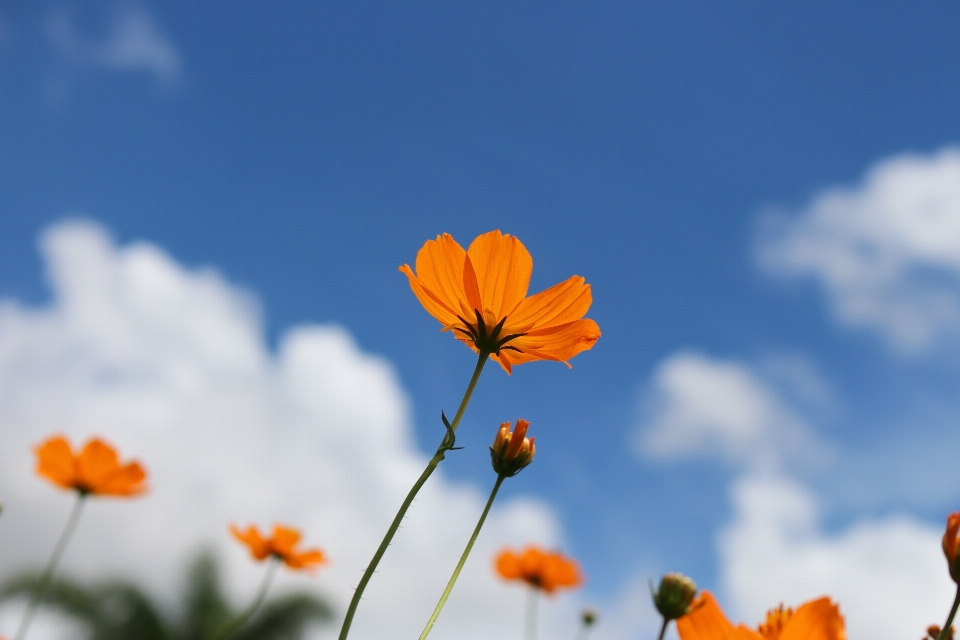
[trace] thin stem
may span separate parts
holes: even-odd
[[[212,640],[221,640],[227,637],[239,629],[259,608],[263,602],[280,564],[279,558],[273,556],[262,580],[256,596],[252,603],[236,618],[225,626],[210,639]]]
[[[958,584],[957,592],[950,612],[946,622],[941,631],[938,640],[946,640],[949,636],[949,631],[955,617],[960,606],[960,584]]]
[[[659,636],[658,640],[664,640],[665,635],[669,622],[668,618],[664,617]]]
[[[577,640],[587,640],[591,629],[592,625],[582,621],[581,626],[579,634],[578,632]]]
[[[425,640],[435,624],[451,592],[472,549],[502,483],[506,476],[499,475],[483,511],[472,535],[434,611],[418,640]]]
[[[58,540],[43,572],[37,587],[25,611],[16,634],[15,640],[24,640],[29,626],[36,611],[52,579],[54,573],[79,520],[87,493],[78,491],[77,497],[65,526]]]
[[[443,439],[435,454],[409,492],[388,529],[382,541],[361,578],[349,605],[339,636],[339,640],[346,640],[359,603],[363,593],[387,548],[390,544],[409,508],[419,491],[436,468],[439,462],[443,460],[448,449],[447,442],[448,434],[445,434]],[[466,390],[454,419],[450,426],[450,430],[455,432],[471,398],[489,354],[481,351],[472,377]]]
[[[526,634],[527,640],[536,640],[537,630],[537,617],[538,589],[531,587],[529,591],[526,616]]]

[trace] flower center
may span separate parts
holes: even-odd
[[[766,621],[758,626],[758,631],[765,640],[777,640],[793,614],[792,608],[785,608],[782,603],[778,608],[768,611]]]
[[[506,320],[506,315],[493,327],[489,328],[479,310],[475,310],[476,323],[472,324],[461,316],[457,316],[464,326],[460,327],[454,327],[454,329],[468,337],[480,351],[490,354],[498,354],[503,349],[518,351],[515,347],[509,346],[509,342],[524,335],[522,332],[501,337],[501,333]]]

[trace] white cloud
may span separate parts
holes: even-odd
[[[781,401],[777,392],[750,367],[738,362],[715,359],[693,352],[680,352],[669,357],[657,367],[643,404],[644,420],[637,434],[637,444],[642,454],[668,459],[677,459],[692,456],[719,455],[729,462],[746,463],[759,468],[779,467],[788,451],[796,459],[816,453],[822,454],[822,448],[813,441],[801,419]]]
[[[850,187],[832,187],[821,192],[795,216],[767,215],[756,253],[761,267],[769,272],[791,276],[813,276],[825,290],[834,317],[843,324],[873,330],[885,338],[892,347],[901,352],[915,352],[928,348],[942,338],[960,336],[960,148],[947,148],[931,155],[904,154],[884,160],[871,167],[861,184]]]
[[[74,61],[114,70],[129,72],[145,71],[153,74],[158,81],[164,84],[171,84],[179,78],[182,65],[181,56],[168,37],[164,34],[153,16],[142,5],[128,4],[120,7],[113,16],[106,37],[100,42],[91,41],[79,33],[70,14],[62,10],[52,11],[47,18],[47,36],[51,43],[65,56]]]
[[[8,300],[0,303],[0,493],[5,508],[0,525],[0,576],[43,563],[70,508],[70,498],[34,475],[32,446],[51,433],[65,432],[76,444],[98,433],[149,467],[152,492],[134,501],[91,500],[62,566],[65,572],[90,578],[131,575],[161,593],[171,594],[189,556],[205,543],[213,544],[226,559],[227,578],[238,604],[250,597],[263,572],[227,534],[227,524],[287,522],[303,528],[307,542],[321,545],[333,560],[314,580],[284,572],[276,588],[315,588],[331,597],[340,613],[405,493],[427,461],[413,445],[405,396],[389,363],[360,351],[344,329],[308,325],[288,331],[275,354],[264,345],[256,301],[209,270],[186,270],[155,246],[143,243],[117,248],[99,227],[83,222],[53,227],[42,240],[54,297],[48,306],[30,309]],[[364,597],[351,638],[406,638],[419,633],[466,543],[489,488],[450,483],[440,471],[423,489]],[[562,542],[556,517],[541,501],[517,498],[496,506],[436,631],[436,637],[479,638],[506,637],[520,630],[524,604],[518,587],[503,585],[492,574],[490,557],[502,545],[536,541],[553,546]],[[570,622],[572,598],[562,597],[543,610],[544,635],[552,634],[551,618]]]
[[[721,573],[725,599],[735,617],[753,625],[763,619],[765,611],[782,602],[793,606],[826,593],[838,601],[845,616],[849,637],[888,640],[919,637],[930,623],[942,624],[955,594],[940,547],[941,531],[903,515],[874,521],[861,521],[834,535],[821,532],[816,499],[801,485],[783,478],[753,475],[740,479],[732,489],[736,518],[720,537]]]

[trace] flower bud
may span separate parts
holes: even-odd
[[[518,419],[513,432],[510,431],[510,423],[506,422],[501,424],[494,442],[490,449],[493,468],[497,474],[506,477],[511,477],[517,474],[533,460],[535,453],[535,438],[527,438],[526,434],[529,426],[528,422],[522,419]]]
[[[927,630],[927,635],[921,640],[939,640],[941,633],[941,627],[938,625],[930,625]],[[955,628],[952,624],[946,636],[946,640],[954,640]]]
[[[596,623],[598,615],[595,609],[587,607],[589,608],[584,609],[582,613],[582,623],[584,627],[589,627]]]
[[[692,604],[697,592],[697,587],[693,580],[679,573],[668,573],[662,577],[659,588],[652,594],[655,605],[665,620],[675,620],[689,613]]]
[[[956,583],[960,584],[960,561],[958,561],[958,532],[960,532],[960,512],[953,512],[947,518],[947,526],[942,541],[942,547],[948,563],[948,567],[951,577]]]

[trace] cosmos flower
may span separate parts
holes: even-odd
[[[255,559],[261,561],[270,557],[277,558],[292,569],[301,569],[310,570],[327,561],[322,551],[318,549],[311,549],[299,551],[295,549],[301,538],[300,531],[281,525],[274,525],[272,538],[264,538],[256,527],[251,525],[244,532],[232,524],[230,530],[233,536],[247,546]]]
[[[846,640],[844,620],[839,611],[839,607],[826,597],[810,601],[795,610],[781,606],[768,612],[766,620],[755,631],[742,624],[735,627],[729,622],[710,592],[704,591],[691,607],[690,613],[676,620],[680,640]]]
[[[399,269],[408,276],[411,288],[425,309],[460,340],[466,343],[477,353],[484,352],[495,358],[509,374],[513,365],[538,360],[552,360],[566,363],[580,352],[591,348],[601,334],[597,322],[583,317],[592,303],[591,289],[582,277],[576,276],[532,296],[526,296],[534,262],[530,254],[518,239],[495,230],[477,237],[466,251],[447,233],[427,241],[417,254],[415,275],[407,263]]]
[[[496,559],[496,568],[500,576],[508,580],[520,580],[532,587],[551,595],[559,588],[576,588],[584,582],[577,562],[557,552],[546,552],[536,546],[529,546],[522,553],[518,554],[508,549],[501,552]]]
[[[147,489],[145,482],[146,472],[138,462],[120,463],[115,449],[99,438],[90,439],[79,454],[74,454],[68,441],[62,436],[55,436],[36,446],[37,463],[36,472],[60,487],[75,490],[83,495],[100,495],[130,497],[144,493]]]

